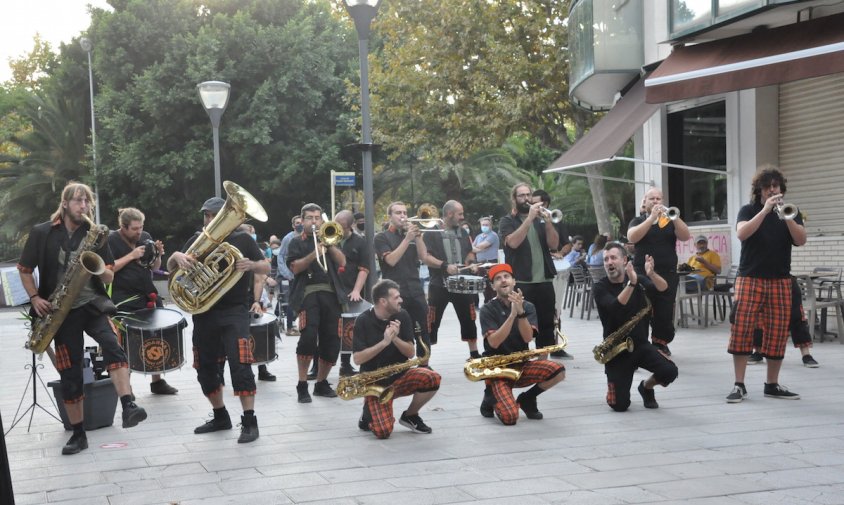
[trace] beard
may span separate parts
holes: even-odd
[[[532,204],[527,202],[525,202],[517,204],[516,208],[517,208],[518,212],[523,213],[528,213]]]

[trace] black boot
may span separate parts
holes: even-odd
[[[245,415],[241,416],[241,433],[238,439],[238,443],[249,443],[255,441],[259,436],[259,431],[257,422],[257,418],[254,414]]]
[[[298,403],[311,403],[312,399],[309,393],[308,388],[308,383],[305,381],[301,381],[297,383],[297,388]]]
[[[73,425],[74,433],[62,449],[62,455],[69,455],[76,454],[88,448],[87,437],[83,427],[83,423],[80,422],[78,425]]]
[[[259,370],[258,375],[258,380],[262,381],[266,381],[273,382],[277,380],[276,376],[268,371],[267,365],[259,365],[258,370]]]
[[[494,414],[495,398],[492,392],[490,387],[487,386],[484,391],[484,396],[480,408],[480,412],[483,417],[488,418],[492,418]]]
[[[195,428],[194,433],[197,434],[201,434],[230,429],[232,428],[231,420],[229,414],[223,406],[221,409],[214,409],[214,417],[199,427]]]
[[[339,375],[342,377],[352,376],[357,374],[357,370],[351,365],[351,354],[342,354],[341,357],[341,365],[339,371]]]
[[[125,395],[121,398],[122,410],[122,428],[129,428],[135,426],[147,418],[146,410],[139,406],[131,399],[131,395]]]
[[[308,381],[309,380],[315,380],[318,374],[318,357],[315,356],[312,362],[312,366],[306,377]]]

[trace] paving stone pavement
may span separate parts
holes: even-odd
[[[279,360],[269,365],[279,382],[259,382],[256,409],[261,437],[253,444],[236,444],[239,429],[195,436],[192,429],[206,420],[210,410],[189,365],[164,377],[181,391],[174,397],[151,396],[146,376],[131,376],[138,400],[150,417],[134,429],[121,429],[119,406],[113,426],[87,432],[91,448],[71,457],[59,454],[70,433],[43,412],[36,412],[27,433],[27,418],[6,436],[17,505],[50,503],[97,505],[179,504],[184,505],[322,503],[339,504],[447,503],[542,504],[789,504],[844,504],[844,346],[835,341],[815,344],[813,353],[821,368],[804,369],[797,350],[789,347],[780,381],[803,396],[798,402],[763,398],[764,365],[750,366],[747,381],[750,399],[738,405],[723,401],[732,386],[732,362],[726,350],[729,327],[722,323],[706,329],[681,329],[671,347],[681,375],[671,387],[657,390],[659,410],[645,410],[636,391],[630,411],[616,414],[606,406],[604,369],[592,359],[591,349],[600,339],[600,322],[565,318],[563,326],[575,361],[566,361],[567,380],[538,399],[545,420],[531,421],[522,416],[516,426],[508,427],[478,414],[483,385],[466,381],[461,370],[469,351],[460,341],[457,319],[449,308],[430,364],[443,375],[441,391],[420,413],[434,434],[415,434],[397,424],[391,439],[380,441],[356,428],[362,402],[314,397],[313,404],[299,405],[295,393],[295,338],[285,337],[279,348]],[[29,352],[22,348],[26,334],[17,309],[0,310],[0,333],[5,350],[0,356],[0,410],[5,430],[10,426],[28,378]],[[233,420],[242,413],[236,397],[225,395]],[[41,373],[45,382],[59,377],[49,362]],[[52,409],[48,396],[39,384],[38,401]],[[408,403],[408,398],[395,401],[397,416]],[[647,376],[640,370],[633,385]],[[31,393],[26,393],[24,408],[31,402]],[[184,336],[189,344],[190,326]]]

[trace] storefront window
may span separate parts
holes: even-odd
[[[679,208],[684,221],[690,223],[726,221],[728,215],[726,179],[726,135],[725,102],[720,101],[668,114],[667,132],[668,136],[668,162],[671,163],[723,171],[724,175],[673,168],[668,170],[668,204]]]

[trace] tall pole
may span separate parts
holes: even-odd
[[[94,93],[92,67],[92,47],[89,39],[83,37],[80,41],[81,46],[87,53],[89,81],[91,121],[92,155],[94,184],[94,195],[96,203],[95,208],[95,220],[96,224],[100,224],[100,203],[98,193],[97,153],[96,146],[95,114],[94,105]]]
[[[362,121],[362,144],[361,142],[363,179],[365,231],[366,240],[370,247],[374,247],[374,196],[372,162],[372,144],[370,120],[369,88],[368,73],[368,38],[360,38],[359,42],[361,103]],[[375,262],[374,255],[370,255],[368,268],[371,274],[367,276],[366,291],[370,295],[375,282]]]
[[[214,188],[216,197],[221,197],[222,187],[220,163],[219,134],[219,129],[222,115],[226,108],[228,103],[231,87],[229,83],[218,81],[205,81],[197,85],[198,94],[202,104],[208,114],[212,124],[214,164]]]
[[[222,186],[221,177],[220,161],[219,142],[219,120],[217,123],[212,125],[213,135],[214,163],[215,197],[221,197],[221,184]]]

